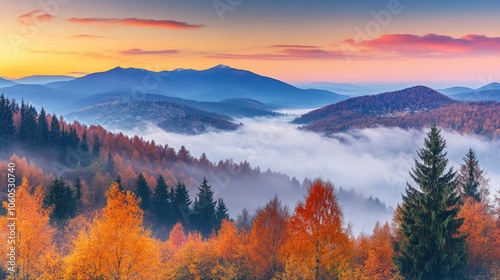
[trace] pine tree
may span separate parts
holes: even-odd
[[[151,201],[150,203],[151,195],[151,191],[142,173],[140,173],[137,178],[135,182],[135,185],[134,192],[137,197],[141,199],[140,205],[141,209],[145,210],[149,210],[151,207]]]
[[[193,218],[194,228],[200,232],[204,237],[206,237],[211,234],[212,230],[215,229],[216,223],[216,213],[215,209],[216,203],[213,198],[213,192],[205,176],[203,181],[199,188],[199,191],[196,197],[195,201],[193,205]]]
[[[49,139],[50,142],[53,147],[58,147],[60,143],[61,139],[61,130],[59,122],[56,115],[54,114],[53,113],[50,126]]]
[[[13,113],[11,109],[11,104],[8,98],[7,98],[2,94],[0,97],[0,142],[8,143],[14,138],[15,130],[13,122]]]
[[[480,203],[481,199],[481,195],[480,188],[482,182],[486,181],[483,176],[484,171],[479,168],[478,159],[477,161],[476,153],[470,148],[468,152],[463,159],[464,163],[461,164],[460,171],[457,177],[461,193],[464,199],[471,197]]]
[[[122,184],[122,180],[120,175],[118,174],[115,180],[113,181],[117,183],[117,186],[120,191],[124,191],[124,188]]]
[[[99,159],[100,153],[100,149],[101,145],[100,141],[98,137],[94,135],[93,139],[92,156],[93,159]]]
[[[228,210],[222,198],[217,201],[217,205],[215,213],[216,215],[216,222],[215,229],[218,231],[220,228],[223,221],[223,220],[228,219],[229,219]]]
[[[46,116],[46,112],[45,112],[44,108],[42,108],[38,117],[38,145],[41,146],[45,146],[48,144],[49,138],[49,127]]]
[[[37,137],[38,139],[38,125],[36,119],[37,114],[36,109],[32,106],[28,104],[24,103],[24,100],[22,100],[21,107],[21,114],[20,133],[20,137],[22,141],[29,146],[34,147],[38,144]]]
[[[80,142],[79,145],[78,153],[82,156],[81,161],[82,166],[85,167],[89,166],[91,162],[90,153],[91,153],[90,150],[87,140],[87,133],[88,132],[84,131]]]
[[[74,186],[75,190],[75,195],[74,199],[75,201],[75,205],[76,211],[77,211],[81,210],[82,204],[82,186],[80,177],[77,177],[75,180]]]
[[[49,186],[47,195],[45,198],[44,202],[46,206],[54,206],[53,210],[51,214],[51,221],[56,222],[60,222],[69,219],[75,215],[76,205],[74,196],[73,192],[69,186],[68,187],[62,177],[53,180]]]
[[[466,260],[465,237],[458,232],[459,227],[463,224],[463,219],[458,219],[457,215],[460,209],[459,198],[457,191],[457,183],[455,179],[455,173],[452,168],[446,171],[448,162],[445,151],[446,142],[440,134],[440,130],[434,126],[427,135],[424,146],[418,153],[421,162],[415,161],[415,166],[410,174],[420,188],[420,191],[407,183],[406,193],[403,197],[403,203],[400,208],[401,214],[400,226],[399,230],[402,237],[395,245],[396,253],[395,261],[404,277],[408,279],[462,279]]]
[[[106,171],[111,174],[113,174],[115,167],[115,163],[112,157],[110,152],[108,152],[106,168]]]
[[[188,225],[190,222],[191,211],[190,208],[192,203],[190,199],[188,191],[183,183],[179,182],[176,187],[173,194],[173,201],[172,205],[174,217],[175,222],[179,222],[185,224],[183,225]]]
[[[169,226],[173,225],[172,203],[169,191],[169,188],[166,183],[162,175],[160,175],[157,180],[157,185],[155,186],[153,198],[153,209],[158,221],[160,225]]]

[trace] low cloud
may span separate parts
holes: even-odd
[[[201,28],[206,27],[205,25],[195,24],[170,20],[141,19],[139,18],[71,18],[66,21],[71,23],[80,24],[103,24],[120,25],[142,27],[151,27],[169,29],[197,29]]]
[[[426,131],[391,128],[379,128],[356,130],[345,133],[336,134],[334,138],[327,138],[315,133],[299,130],[295,126],[288,123],[294,116],[278,118],[244,119],[238,121],[243,123],[244,127],[235,132],[219,133],[210,133],[194,136],[189,136],[167,133],[155,127],[129,132],[128,134],[137,134],[148,140],[153,140],[157,143],[166,144],[178,150],[183,144],[197,158],[204,151],[210,160],[217,162],[221,159],[231,158],[236,162],[247,160],[253,167],[260,166],[262,172],[269,168],[273,171],[285,173],[302,181],[304,177],[331,180],[337,188],[341,187],[346,190],[352,189],[366,196],[377,197],[387,205],[394,207],[401,202],[401,194],[405,191],[406,181],[415,186],[408,173],[414,165],[413,157],[417,157],[416,152],[422,146]],[[488,172],[487,176],[491,178],[491,189],[500,189],[500,144],[491,142],[472,136],[462,135],[452,132],[443,131],[443,135],[448,144],[447,151],[451,166],[457,169],[468,149],[473,148],[477,153],[481,167]],[[234,190],[222,190],[218,193],[234,207],[254,209],[265,204],[275,192],[293,209],[297,200],[302,199],[305,190],[295,191],[279,189],[274,191],[262,190],[266,195],[234,198],[229,196],[239,193]],[[371,213],[356,213],[348,208],[345,218],[352,221],[356,232],[362,230],[371,231],[373,225],[377,219],[384,221],[389,220],[389,216],[365,218]],[[253,192],[259,192],[258,186],[254,186]]]

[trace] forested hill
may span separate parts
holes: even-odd
[[[418,86],[399,91],[380,94],[373,96],[365,96],[351,99],[316,110],[297,118],[294,123],[307,125],[302,128],[328,135],[334,133],[355,129],[380,126],[421,129],[436,124],[441,127],[463,133],[480,135],[492,139],[500,139],[500,102],[463,102],[455,101],[429,88]]]
[[[382,116],[386,114],[393,114],[405,112],[425,111],[449,105],[456,102],[449,98],[430,88],[422,86],[416,86],[403,90],[353,98],[312,111],[294,120],[294,123],[301,124],[309,124],[316,121],[325,120],[337,116],[343,115],[349,119],[376,116]]]
[[[232,122],[232,118],[225,115],[207,112],[190,106],[168,101],[137,101],[133,102],[117,102],[105,103],[94,106],[88,107],[70,114],[66,117],[73,119],[79,120],[86,123],[99,124],[104,126],[130,130],[139,127],[146,127],[152,124],[169,132],[188,134],[195,134],[204,133],[208,131],[230,131],[238,129],[238,125]]]

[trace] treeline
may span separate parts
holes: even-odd
[[[200,233],[205,229],[186,230],[182,223],[176,223],[166,239],[156,238],[144,223],[147,213],[142,210],[145,206],[137,185],[134,191],[123,190],[118,182],[114,182],[106,193],[106,206],[94,213],[83,213],[68,219],[63,227],[55,227],[51,221],[55,206],[47,207],[47,197],[40,188],[32,188],[25,178],[17,190],[19,231],[17,278],[68,279],[497,279],[500,275],[500,192],[494,204],[490,201],[488,182],[473,150],[468,151],[458,173],[447,167],[448,162],[445,151],[446,144],[438,129],[433,127],[428,134],[411,174],[417,186],[408,184],[402,202],[395,211],[392,224],[377,225],[371,235],[362,234],[355,238],[345,223],[342,210],[338,203],[333,184],[316,179],[310,185],[306,196],[291,212],[276,196],[252,215],[244,210],[235,221],[223,218],[219,229],[213,228],[209,234]],[[215,205],[213,199],[209,204],[202,202],[211,195],[205,179],[200,186],[194,205]],[[150,206],[154,209],[155,196],[173,191],[159,188],[151,197]],[[8,236],[8,227],[0,226],[1,236]],[[1,225],[9,222],[3,215]],[[206,220],[202,214],[196,218]],[[143,180],[138,176],[137,183]]]

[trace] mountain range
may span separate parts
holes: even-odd
[[[22,85],[7,81],[3,82],[1,92],[11,98],[24,99],[39,106],[52,107],[48,111],[60,108],[60,104],[52,105],[53,100],[59,99],[59,103],[65,102],[70,103],[86,97],[109,92],[121,92],[131,95],[154,94],[197,101],[205,101],[217,102],[225,99],[238,98],[251,99],[265,104],[269,104],[281,107],[316,107],[337,102],[349,97],[324,90],[300,89],[284,82],[272,78],[259,75],[249,71],[232,68],[224,65],[220,65],[204,70],[180,69],[170,71],[164,71],[156,72],[143,69],[117,67],[107,71],[94,73],[78,78],[49,83],[42,85]],[[60,99],[60,92],[65,94],[64,99]]]
[[[456,100],[471,101],[500,101],[500,83],[494,82],[481,87],[474,89],[466,87],[455,87],[439,90],[438,91],[442,93],[447,95]]]

